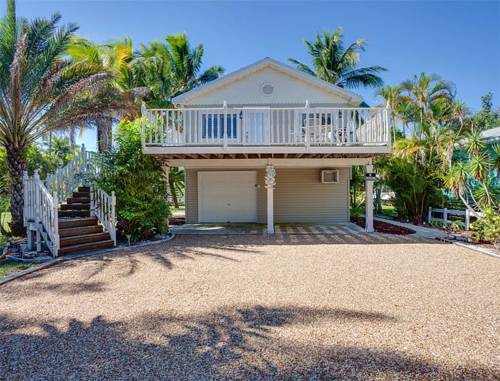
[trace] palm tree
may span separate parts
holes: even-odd
[[[421,134],[426,132],[435,122],[439,122],[438,113],[442,110],[450,105],[455,95],[454,86],[449,82],[442,80],[438,75],[430,75],[422,72],[419,76],[415,75],[413,79],[406,81],[401,84],[403,102],[411,103],[415,113],[413,118],[414,132]]]
[[[192,48],[185,33],[176,35],[169,35],[165,37],[166,42],[165,44],[159,41],[154,41],[149,45],[141,45],[139,54],[140,58],[135,61],[135,68],[142,74],[138,74],[143,78],[145,85],[152,85],[153,89],[153,94],[168,100],[199,85],[216,79],[224,73],[224,69],[221,66],[215,65],[200,73],[201,69],[204,51],[204,46],[200,44]]]
[[[379,87],[383,85],[383,81],[379,75],[380,72],[386,71],[386,69],[380,66],[374,66],[359,68],[357,67],[360,59],[360,55],[365,49],[366,41],[362,39],[358,39],[352,43],[346,48],[344,46],[342,29],[338,26],[334,33],[325,32],[322,34],[318,33],[314,42],[305,40],[305,44],[312,59],[313,68],[293,58],[289,58],[289,61],[295,64],[299,70],[318,77],[326,81],[341,87],[351,88],[366,87]]]
[[[137,76],[142,79],[142,84],[151,88],[151,94],[148,104],[157,107],[172,107],[171,98],[202,84],[216,79],[225,72],[221,66],[215,65],[202,72],[201,71],[204,49],[202,44],[192,48],[185,34],[165,36],[166,44],[156,40],[147,45],[141,45],[139,56],[134,62],[133,66]],[[174,206],[178,207],[177,194],[183,191],[184,185],[184,172],[176,168],[171,167],[169,171],[169,186]]]
[[[67,129],[74,126],[104,117],[111,111],[120,107],[108,97],[113,93],[109,88],[110,77],[108,73],[91,70],[84,65],[75,64],[62,58],[77,28],[74,24],[58,27],[61,16],[57,14],[48,19],[38,18],[30,22],[24,19],[16,19],[15,0],[7,0],[7,14],[0,20],[0,144],[6,149],[10,182],[11,233],[15,235],[23,235],[23,187],[22,176],[26,166],[26,151],[29,145],[50,131]]]
[[[112,83],[117,91],[114,93],[116,97],[115,102],[121,102],[126,105],[127,115],[114,115],[119,118],[127,116],[133,119],[137,113],[133,111],[138,109],[137,98],[141,98],[149,93],[149,89],[145,87],[137,86],[131,65],[134,55],[132,43],[131,39],[127,38],[120,40],[116,40],[106,44],[100,45],[79,37],[74,37],[66,52],[74,62],[83,64],[97,72],[103,71],[108,72],[112,75],[113,79]],[[112,144],[112,130],[113,118],[102,118],[96,121],[97,133],[98,151],[102,152]]]

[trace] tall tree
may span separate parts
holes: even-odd
[[[443,80],[437,75],[422,73],[419,76],[415,75],[412,80],[405,81],[401,85],[403,101],[411,105],[408,112],[413,113],[412,117],[413,123],[413,133],[416,134],[430,133],[429,129],[436,128],[439,122],[443,121],[445,116],[442,112],[449,114],[447,107],[450,107],[455,96],[455,92],[454,85],[450,82]]]
[[[135,68],[137,71],[137,75],[141,77],[146,85],[152,88],[152,92],[155,97],[154,101],[159,102],[169,101],[173,97],[190,90],[199,85],[216,79],[224,73],[224,69],[220,66],[216,65],[210,67],[201,73],[201,69],[203,61],[204,49],[202,43],[193,48],[185,34],[178,34],[176,35],[167,35],[164,43],[160,41],[154,41],[147,45],[141,45],[139,53],[139,57],[135,62]]]
[[[112,77],[112,83],[115,89],[115,102],[123,104],[130,115],[114,115],[114,117],[119,119],[125,116],[135,117],[134,109],[138,110],[137,99],[146,95],[150,90],[146,87],[137,86],[131,64],[134,58],[133,48],[131,39],[127,38],[116,40],[106,44],[96,44],[86,39],[74,37],[66,52],[74,62],[83,64],[97,72],[108,72]],[[114,118],[101,118],[96,121],[98,149],[101,153],[112,144],[112,127]]]
[[[15,0],[7,0],[7,13],[0,21],[0,145],[6,149],[10,182],[11,233],[15,235],[23,235],[23,189],[22,176],[26,166],[26,150],[29,145],[51,130],[61,130],[105,116],[111,111],[120,107],[110,99],[109,78],[108,73],[91,70],[85,65],[80,65],[69,62],[63,56],[77,28],[74,24],[58,26],[61,16],[57,14],[48,19],[38,18],[31,21],[16,18]]]
[[[289,61],[295,64],[298,69],[341,87],[351,88],[366,87],[379,87],[383,85],[383,81],[378,74],[387,70],[380,66],[374,66],[358,68],[361,53],[365,50],[366,41],[362,39],[358,39],[345,48],[343,38],[343,32],[341,28],[337,27],[333,34],[328,32],[318,33],[314,42],[305,40],[305,44],[312,59],[312,67],[293,58],[289,58]]]
[[[165,43],[156,40],[147,45],[141,45],[138,58],[134,62],[134,69],[137,77],[142,79],[142,84],[151,88],[151,92],[148,104],[154,107],[172,107],[171,98],[202,84],[216,79],[225,72],[221,66],[215,65],[201,72],[204,50],[203,45],[200,44],[193,48],[184,34],[166,36]],[[169,188],[175,207],[178,207],[177,194],[181,192],[184,187],[184,172],[176,168],[169,168]]]

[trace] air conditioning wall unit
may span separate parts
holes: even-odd
[[[339,182],[339,170],[337,169],[328,169],[326,170],[322,170],[321,173],[321,183],[328,184],[340,183]]]

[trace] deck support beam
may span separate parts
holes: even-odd
[[[265,186],[267,190],[267,234],[274,234],[274,188],[276,183],[275,179],[276,173],[274,166],[270,164],[266,165],[265,182]]]
[[[373,171],[373,165],[371,164],[366,165],[365,184],[366,195],[365,198],[365,228],[366,232],[370,233],[374,232],[373,215],[373,184],[376,178],[375,174]]]

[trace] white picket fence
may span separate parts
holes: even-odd
[[[36,250],[41,252],[43,239],[52,255],[56,258],[60,246],[59,237],[58,214],[60,202],[66,200],[80,186],[88,185],[86,176],[98,173],[97,153],[86,151],[84,144],[81,149],[67,165],[57,169],[55,173],[48,176],[45,181],[41,180],[37,169],[31,177],[26,171],[23,176],[24,186],[24,225],[27,229],[28,241],[28,248],[32,250],[33,232],[36,236]],[[91,215],[97,217],[116,245],[116,214],[115,210],[116,200],[114,193],[110,195],[92,184],[91,189]]]
[[[464,216],[465,230],[470,230],[470,221],[471,217],[477,218],[482,216],[482,214],[471,209],[461,210],[452,209],[444,208],[435,208],[429,207],[428,214],[428,224],[432,223],[433,221],[437,221],[446,224],[453,222],[448,219],[449,215]],[[433,213],[441,213],[443,217],[439,218],[433,216]]]

